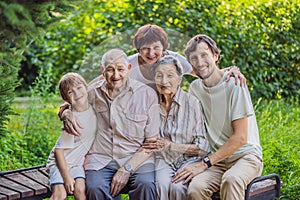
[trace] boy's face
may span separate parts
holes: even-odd
[[[210,77],[216,68],[216,63],[218,59],[218,56],[213,54],[206,43],[204,42],[200,42],[197,46],[196,50],[190,53],[189,59],[194,71],[198,77],[202,79],[206,79]]]
[[[86,86],[83,84],[78,84],[78,85],[71,87],[70,88],[68,91],[68,96],[70,100],[70,102],[72,106],[75,110],[76,111],[81,111],[86,109],[86,106],[88,106],[88,95]]]

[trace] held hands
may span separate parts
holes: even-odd
[[[158,137],[156,138],[146,139],[143,145],[142,146],[146,151],[146,153],[149,153],[161,151],[164,149],[165,149],[170,146],[172,142],[168,140],[162,138],[158,138]]]
[[[237,66],[232,66],[228,68],[228,72],[229,71],[227,78],[226,76],[226,82],[228,82],[230,78],[230,77],[234,77],[235,78],[235,82],[236,86],[238,84],[238,80],[240,80],[240,85],[241,87],[246,86],[246,79],[244,75],[242,74]]]
[[[128,181],[130,176],[130,173],[123,168],[125,167],[121,167],[115,174],[112,179],[110,191],[110,194],[114,197],[118,195],[123,188],[124,188]]]
[[[71,111],[72,110],[66,109],[62,114],[61,118],[63,122],[63,129],[68,133],[76,136],[80,136],[81,132],[80,134],[79,128],[82,128],[82,126],[78,120],[76,119]]]
[[[173,176],[172,181],[172,182],[176,183],[183,179],[185,179],[186,180],[182,183],[185,184],[186,184],[192,180],[192,178],[201,173],[207,169],[207,165],[202,161],[198,163],[197,164],[186,167],[179,171]]]

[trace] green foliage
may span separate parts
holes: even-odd
[[[41,36],[43,32],[43,28],[47,26],[50,23],[61,18],[60,16],[54,16],[65,8],[70,7],[63,2],[41,1],[17,1],[5,0],[0,2],[0,37],[1,41],[0,46],[0,107],[1,114],[0,121],[0,137],[2,137],[8,132],[6,127],[9,119],[8,115],[14,114],[11,107],[11,103],[14,97],[13,93],[15,89],[22,82],[18,77],[18,73],[21,61],[25,60],[24,52],[33,41]]]
[[[261,143],[263,150],[264,169],[263,174],[274,173],[279,174],[283,184],[282,198],[296,199],[300,199],[300,184],[299,180],[300,174],[300,150],[299,146],[300,136],[300,122],[299,115],[300,117],[299,96],[298,98],[292,99],[287,102],[285,101],[273,101],[267,102],[268,101],[259,102],[256,105],[256,112],[260,135]]]
[[[98,73],[99,61],[103,52],[109,48],[117,46],[123,48],[128,54],[135,53],[131,44],[132,38],[138,27],[147,23],[157,24],[165,28],[170,37],[170,49],[183,53],[184,45],[190,37],[200,33],[208,34],[215,40],[222,51],[223,57],[219,66],[228,66],[237,65],[246,76],[253,98],[257,99],[260,97],[277,99],[298,95],[300,83],[300,37],[299,33],[300,23],[300,0],[291,1],[277,0],[265,1],[241,0],[214,0],[194,1],[182,0],[168,1],[164,0],[150,1],[143,0],[117,1],[95,1],[78,2],[76,11],[65,20],[48,29],[48,33],[44,39],[35,43],[35,47],[30,50],[31,54],[29,56],[32,60],[32,64],[41,68],[51,63],[55,68],[56,79],[59,79],[61,75],[69,71],[79,71],[83,73],[90,71],[94,78]]]
[[[0,170],[16,169],[24,167],[28,167],[45,164],[48,156],[56,140],[60,133],[61,124],[57,116],[59,104],[63,101],[58,102],[58,94],[51,92],[52,79],[53,75],[51,66],[47,71],[41,71],[40,76],[36,78],[35,84],[31,89],[32,94],[29,101],[23,100],[16,104],[15,112],[20,114],[15,116],[11,116],[11,123],[9,123],[8,128],[12,132],[1,139],[0,151],[3,152],[0,156],[2,163]]]

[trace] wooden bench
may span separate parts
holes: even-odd
[[[31,200],[38,200],[52,196],[48,184],[48,174],[46,170],[45,166],[38,166],[29,168],[10,171],[4,172],[0,172],[0,200],[12,200],[16,199]],[[248,186],[245,192],[245,200],[270,200],[280,196],[281,181],[277,174],[271,174],[263,176],[254,179]],[[212,199],[215,200],[219,200],[219,194],[215,193]]]

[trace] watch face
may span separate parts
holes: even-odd
[[[126,164],[124,167],[127,171],[131,172],[132,170],[132,168],[130,164]]]
[[[208,162],[209,160],[208,156],[207,158],[206,156],[204,159],[205,162]]]

